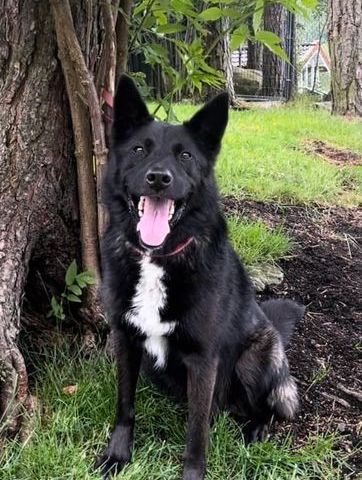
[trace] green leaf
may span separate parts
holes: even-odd
[[[51,306],[52,310],[54,313],[58,311],[60,307],[60,305],[58,301],[55,296],[52,296],[51,301]]]
[[[174,10],[181,13],[186,16],[188,16],[192,18],[196,17],[197,14],[192,4],[193,3],[186,0],[171,0],[171,5]]]
[[[81,303],[81,299],[77,296],[73,294],[67,294],[66,297],[68,300],[68,301],[76,303]]]
[[[67,286],[69,286],[73,284],[75,280],[77,273],[77,265],[75,260],[73,260],[69,266],[66,272],[65,281]]]
[[[281,41],[280,37],[272,32],[268,31],[260,31],[256,33],[255,38],[257,40],[264,44],[266,47],[282,59],[288,63],[291,63],[286,53],[283,49],[281,45]]]
[[[308,8],[314,9],[317,5],[318,4],[318,0],[302,0],[303,5],[304,5]]]
[[[168,20],[166,15],[164,11],[161,9],[155,9],[153,12],[154,16],[156,17],[159,24],[160,25],[164,26],[167,25]]]
[[[150,43],[149,46],[150,49],[154,51],[153,52],[164,59],[166,59],[166,61],[168,57],[168,53],[167,49],[160,45],[156,43]]]
[[[84,275],[86,276],[82,277],[84,282],[88,285],[92,285],[96,284],[96,281],[93,275]]]
[[[286,53],[280,45],[276,45],[270,44],[265,43],[266,47],[282,59],[288,63],[290,63],[290,61]]]
[[[247,39],[249,35],[249,30],[247,25],[243,24],[235,30],[234,31],[231,35],[230,40],[230,50],[233,51],[240,47],[240,45],[244,44]]]
[[[211,7],[207,9],[200,13],[199,18],[203,19],[205,21],[215,21],[219,19],[222,15],[222,10],[218,7]]]
[[[57,297],[52,296],[51,301],[51,310],[48,314],[47,317],[53,316],[58,319],[63,320],[64,320],[65,316],[63,309],[62,303],[59,302],[56,298]]]
[[[82,288],[79,282],[81,281],[83,283],[90,285],[95,284],[96,282],[95,278],[92,272],[88,271],[86,271],[77,275],[76,280],[79,286]]]
[[[261,25],[264,12],[264,0],[257,0],[255,5],[255,9],[253,17],[253,28],[255,34],[258,30],[259,30]]]
[[[133,11],[133,15],[143,14],[146,10],[147,6],[147,1],[144,1],[139,4],[139,5],[135,7]]]
[[[214,4],[218,3],[216,4],[230,4],[235,3],[235,0],[210,0],[210,3]]]
[[[272,32],[268,31],[260,30],[255,35],[256,40],[257,40],[268,45],[277,45],[281,43],[281,40],[279,36]]]
[[[232,8],[224,8],[222,11],[224,16],[226,16],[233,19],[238,19],[240,16],[240,11],[236,9]]]
[[[82,290],[81,289],[78,285],[74,284],[68,287],[68,290],[76,295],[78,295],[78,296],[82,294]]]
[[[78,279],[77,277],[76,281],[80,288],[82,289],[86,287],[87,287],[87,283],[85,282],[81,279]]]
[[[182,32],[185,30],[185,27],[179,24],[167,24],[165,25],[161,25],[157,27],[157,31],[158,33],[169,34],[175,33]]]
[[[144,21],[143,26],[144,29],[149,29],[153,27],[156,23],[157,21],[155,17],[154,16],[150,16]]]

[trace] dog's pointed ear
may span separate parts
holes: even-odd
[[[207,103],[188,121],[184,123],[184,125],[192,136],[197,140],[201,141],[205,147],[213,151],[217,151],[219,149],[223,135],[227,125],[228,120],[229,98],[228,93],[224,92],[216,96]]]
[[[149,113],[147,107],[140,94],[133,80],[128,75],[122,75],[118,82],[113,108],[113,138],[116,142],[127,138],[138,128],[148,123],[154,119]]]

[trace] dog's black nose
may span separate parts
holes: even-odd
[[[171,185],[172,181],[173,181],[173,177],[169,170],[158,170],[154,169],[154,170],[150,169],[146,174],[146,181],[149,186],[156,190],[161,190],[166,188]]]

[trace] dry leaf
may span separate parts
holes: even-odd
[[[67,394],[68,395],[72,395],[76,393],[78,389],[78,385],[70,385],[63,388],[63,393]]]

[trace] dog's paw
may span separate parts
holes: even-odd
[[[95,463],[95,468],[100,470],[102,474],[104,480],[107,480],[115,476],[130,462],[130,458],[126,458],[114,455],[110,455],[106,452],[99,457],[98,457]]]
[[[268,439],[269,428],[269,424],[267,423],[262,423],[258,424],[254,424],[248,425],[246,429],[244,431],[244,438],[246,445],[251,444],[257,442],[263,442]]]

